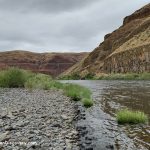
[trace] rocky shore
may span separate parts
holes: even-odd
[[[26,149],[33,150],[31,149],[46,150],[79,150],[77,139],[78,137],[78,133],[75,128],[74,123],[74,119],[76,115],[74,102],[70,101],[70,99],[63,95],[63,91],[49,90],[50,91],[36,90],[31,91],[24,89],[0,89],[0,146],[0,150],[13,150],[11,149],[20,150]]]

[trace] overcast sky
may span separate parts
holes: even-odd
[[[0,51],[13,50],[15,49],[20,50],[28,50],[36,52],[69,52],[92,51],[103,39],[104,35],[114,30],[119,27],[122,23],[124,17],[129,15],[149,2],[149,0],[0,0]]]

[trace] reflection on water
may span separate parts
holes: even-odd
[[[102,107],[104,111],[114,116],[117,110],[123,107],[129,108],[133,110],[139,110],[145,112],[149,117],[150,119],[150,84],[146,82],[130,82],[126,83],[126,82],[121,83],[117,82],[119,83],[114,85],[115,86],[105,88],[103,89],[102,100]],[[138,145],[139,143],[143,145],[148,149],[150,149],[150,125],[140,125],[142,126],[136,125],[128,126],[124,126],[123,125],[124,129],[129,137],[134,139],[136,144]]]
[[[121,131],[118,130],[123,130],[124,132],[127,136],[128,137],[133,140],[134,144],[134,145],[138,147],[138,149],[150,149],[150,124],[144,125],[117,125],[116,120],[114,124],[115,116],[116,112],[120,109],[123,108],[127,108],[135,110],[140,110],[148,114],[150,121],[150,81],[64,81],[67,82],[71,82],[79,84],[88,87],[92,90],[93,94],[93,98],[95,102],[95,106],[89,110],[89,115],[86,116],[92,116],[91,119],[91,123],[89,120],[89,124],[94,127],[95,132],[96,130],[96,135],[98,135],[98,131],[97,129],[98,127],[100,131],[99,123],[103,124],[103,128],[108,136],[112,134],[113,131],[115,137],[111,137],[113,138],[115,143],[116,149],[127,149],[122,147],[120,132],[118,138],[116,133]],[[106,116],[109,115],[113,118],[112,120],[114,121],[110,121],[108,116]],[[130,149],[134,148],[132,146],[130,147],[128,142],[125,142],[128,144],[128,148]],[[102,136],[100,132],[98,136]],[[104,115],[105,113],[108,115]],[[95,122],[93,121],[95,118]]]

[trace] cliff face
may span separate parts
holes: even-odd
[[[122,26],[113,32],[109,34],[107,34],[104,38],[104,42],[103,42],[89,54],[86,58],[76,65],[74,66],[65,73],[69,74],[75,72],[79,72],[81,76],[83,76],[88,73],[93,73],[97,74],[102,73],[118,73],[135,72],[139,73],[140,72],[150,72],[150,3],[142,8],[131,15],[126,17],[125,18]]]
[[[68,68],[72,66],[81,60],[88,53],[40,53],[34,53],[26,51],[10,51],[8,52],[0,52],[0,69],[5,69],[5,68],[14,66],[17,67],[24,69],[30,70],[34,72],[39,72],[52,75],[53,76],[57,76],[61,73],[68,69]]]

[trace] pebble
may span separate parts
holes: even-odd
[[[1,133],[0,136],[0,142],[2,142],[7,141],[10,137],[9,135],[8,137],[9,131],[4,132],[6,133]]]
[[[11,142],[15,143],[12,145],[0,145],[4,150],[12,150],[10,149],[19,150],[27,149],[31,150],[35,149],[56,150],[77,150],[79,149],[77,141],[77,132],[75,129],[73,122],[73,118],[75,117],[76,113],[75,107],[75,103],[69,100],[69,98],[65,97],[62,91],[52,90],[47,91],[41,90],[32,90],[32,92],[25,89],[0,89],[0,106],[4,109],[0,109],[0,128],[1,126],[0,135],[0,142],[4,141]],[[18,142],[23,142],[21,143]]]

